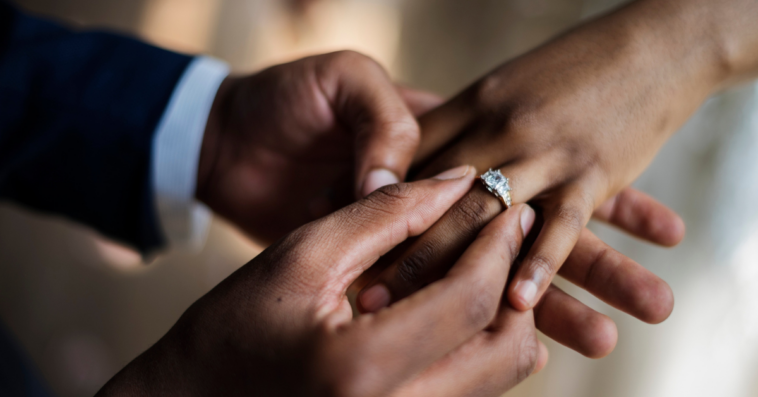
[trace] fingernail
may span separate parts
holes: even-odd
[[[362,193],[364,197],[384,186],[398,183],[399,181],[398,177],[391,171],[386,169],[375,169],[368,173],[364,181],[362,189]]]
[[[534,223],[535,219],[535,212],[529,205],[525,205],[521,212],[520,217],[520,222],[523,234],[526,237],[529,233]]]
[[[448,180],[461,178],[468,174],[473,167],[467,165],[463,165],[447,170],[437,175],[432,179],[443,180]]]
[[[524,281],[519,281],[515,287],[515,292],[519,300],[523,303],[530,308],[534,306],[533,300],[535,299],[537,292],[537,286],[534,282],[530,280]]]
[[[368,312],[375,312],[387,306],[390,301],[390,294],[387,288],[381,284],[377,284],[366,290],[360,295],[360,302],[363,309]]]

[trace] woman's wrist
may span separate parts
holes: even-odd
[[[754,76],[758,65],[758,53],[755,49],[758,44],[758,26],[754,22],[758,16],[758,7],[749,7],[751,1],[739,0],[731,0],[725,3],[706,0],[639,0],[618,11],[623,15],[634,35],[643,42],[653,44],[649,50],[654,57],[669,65],[672,73],[682,82],[688,81],[707,91],[708,95]]]

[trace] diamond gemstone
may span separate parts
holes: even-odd
[[[493,191],[502,196],[505,196],[507,192],[511,191],[508,178],[503,176],[500,170],[494,171],[490,169],[490,170],[481,176],[482,179],[489,188]]]

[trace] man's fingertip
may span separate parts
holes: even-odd
[[[681,217],[677,216],[672,226],[672,237],[670,246],[674,246],[679,244],[684,238],[686,234],[686,225],[684,221]]]
[[[379,168],[380,169],[375,169],[369,172],[364,180],[361,191],[362,197],[366,197],[367,196],[381,187],[394,184],[399,183],[399,179],[395,173],[387,169]]]
[[[530,206],[525,204],[521,210],[520,218],[520,222],[522,230],[523,236],[526,237],[530,232],[535,220],[536,216],[535,212]]]
[[[537,362],[533,371],[532,374],[536,374],[540,372],[547,364],[549,357],[549,352],[545,344],[538,340],[538,355]]]
[[[460,179],[475,174],[475,167],[468,165],[462,165],[457,167],[444,171],[437,175],[431,179],[444,180]]]
[[[528,310],[534,307],[534,302],[536,298],[538,290],[537,284],[531,280],[520,280],[515,285],[510,296],[512,297],[511,302],[515,309],[522,311]]]
[[[359,296],[359,302],[362,308],[366,312],[373,313],[389,305],[391,298],[389,291],[383,284],[377,284],[363,291]]]

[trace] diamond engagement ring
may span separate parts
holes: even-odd
[[[510,208],[512,204],[510,191],[512,190],[509,184],[509,179],[502,175],[501,171],[489,169],[486,173],[482,174],[480,178],[485,187],[492,193],[505,205],[506,209]]]

